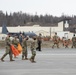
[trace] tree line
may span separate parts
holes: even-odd
[[[76,15],[72,16],[68,16],[62,15],[59,17],[51,15],[45,14],[47,15],[36,15],[38,14],[34,15],[31,15],[27,13],[22,13],[21,11],[19,12],[10,13],[9,16],[7,12],[5,13],[2,12],[4,11],[0,11],[0,26],[3,26],[1,25],[6,24],[8,26],[26,26],[27,24],[27,26],[31,25],[38,24],[42,26],[51,26],[57,24],[55,23],[59,23],[57,22],[65,18],[65,17],[68,18],[66,17],[71,18],[71,21],[69,21],[70,25],[72,26],[76,24]]]

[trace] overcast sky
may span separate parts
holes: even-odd
[[[11,13],[21,11],[24,13],[26,12],[27,13],[35,15],[37,11],[37,13],[38,15],[43,14],[41,15],[49,14],[55,16],[61,16],[62,14],[69,15],[69,16],[76,15],[76,0],[0,0],[0,10],[2,10],[5,14],[6,10],[8,13],[13,12]]]

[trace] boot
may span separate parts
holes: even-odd
[[[32,61],[33,56],[31,56],[29,60]]]
[[[12,59],[12,60],[9,61],[16,61]]]
[[[25,60],[28,60],[27,55],[27,50],[24,56],[25,58]]]
[[[10,61],[14,61],[16,60],[10,59]]]
[[[25,60],[23,57],[22,60]]]
[[[35,63],[37,62],[33,60],[30,62]]]
[[[10,61],[16,61],[12,59],[12,56],[10,56]]]
[[[36,63],[36,60],[35,62],[33,57],[31,61],[32,63]]]
[[[4,61],[1,57],[1,61],[4,62]]]
[[[22,56],[22,60],[25,60],[23,54]]]
[[[7,54],[4,54],[1,59],[2,63],[3,62],[5,61],[3,60]]]

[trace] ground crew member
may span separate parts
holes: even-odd
[[[64,40],[64,44],[65,48],[68,48],[69,42],[69,40]]]
[[[53,41],[54,43],[52,47],[53,49],[56,44],[57,48],[59,48],[59,36],[58,38],[57,33],[56,32],[54,36],[53,37]]]
[[[75,33],[72,38],[72,47],[70,48],[74,48],[75,47],[76,49],[76,40]]]
[[[21,34],[20,33],[19,38],[20,45],[22,45],[22,43],[23,35]]]
[[[11,47],[11,43],[10,36],[8,34],[5,40],[6,44],[6,50],[5,54],[1,57],[1,61],[5,62],[4,61],[3,59],[9,54],[10,60],[10,61],[14,61],[12,58],[12,51],[10,45]]]
[[[42,42],[41,35],[40,33],[37,39],[38,48],[37,46],[36,50],[41,51],[41,44]]]
[[[30,59],[30,60],[32,63],[36,62],[35,59],[36,54],[37,42],[36,37],[33,37],[33,40],[31,42],[31,51],[32,55]]]
[[[27,38],[24,37],[22,42],[22,46],[23,50],[22,51],[22,60],[28,60],[27,55],[27,40],[30,38],[26,37]]]
[[[12,39],[12,43],[16,49],[17,49],[19,41],[18,40],[16,35],[15,34],[13,41]],[[16,58],[16,56],[13,57]]]

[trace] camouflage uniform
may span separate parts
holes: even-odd
[[[19,41],[18,42],[17,37],[16,35],[12,41],[12,43],[16,49],[17,49]],[[15,58],[17,57],[15,56],[14,56]]]
[[[23,36],[21,33],[19,36],[19,41],[21,46],[22,46],[22,42]]]
[[[9,36],[7,36],[5,40],[6,44],[6,51],[4,55],[2,56],[1,61],[5,61],[3,60],[9,53],[10,61],[14,61],[12,58],[12,51],[10,45],[11,45],[11,41]]]
[[[64,40],[64,44],[65,48],[69,48],[68,47],[69,40]]]
[[[36,38],[32,38],[34,39],[31,41],[31,51],[32,55],[31,58],[30,57],[31,62],[36,62],[34,61],[36,54],[37,42]]]
[[[57,48],[59,48],[59,38],[56,34],[53,38],[54,43],[52,47],[53,49],[56,44]]]
[[[76,49],[76,37],[74,37],[76,36],[72,37],[72,48],[75,47]]]
[[[27,57],[27,38],[24,38],[22,44],[22,49],[23,47],[22,54],[22,60],[27,59],[25,60],[29,59]],[[24,57],[25,57],[25,58],[24,59]]]
[[[19,41],[15,38],[12,40],[12,43],[16,49],[18,46]]]

